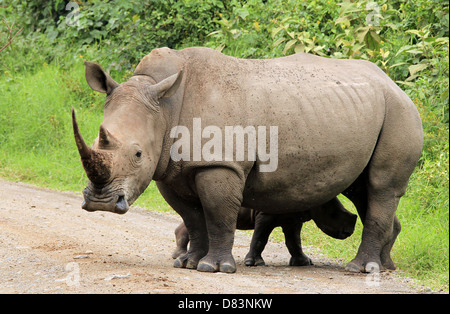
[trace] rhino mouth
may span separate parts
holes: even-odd
[[[121,191],[116,191],[111,193],[101,194],[97,193],[88,187],[86,187],[83,192],[84,200],[82,204],[82,208],[89,212],[98,211],[107,211],[119,214],[124,214],[128,211],[129,205],[125,193]]]

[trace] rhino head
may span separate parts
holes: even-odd
[[[174,94],[179,85],[180,77],[179,73],[170,76],[156,84],[151,77],[143,75],[132,76],[128,81],[121,84],[115,82],[97,63],[85,62],[87,83],[92,89],[106,94],[106,98],[103,121],[100,127],[98,136],[91,147],[86,144],[80,132],[74,111],[72,108],[72,118],[75,141],[89,182],[83,191],[84,201],[81,207],[88,211],[102,210],[122,214],[127,212],[130,206],[146,188],[152,179],[159,161],[167,126],[167,113],[160,107],[160,100],[165,97],[169,97]]]

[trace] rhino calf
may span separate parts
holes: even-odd
[[[237,216],[242,206],[269,214],[286,214],[317,209],[342,193],[354,203],[363,224],[362,239],[356,256],[347,266],[348,270],[358,272],[371,271],[365,266],[374,262],[382,269],[396,269],[390,253],[401,227],[395,212],[422,151],[423,135],[421,120],[416,107],[406,94],[376,65],[368,61],[332,59],[302,53],[276,59],[248,60],[230,57],[211,49],[196,47],[178,51],[167,48],[155,49],[141,60],[130,79],[120,84],[114,81],[98,64],[86,62],[86,81],[92,89],[106,94],[104,113],[98,136],[91,148],[83,140],[73,113],[73,124],[75,139],[89,182],[83,192],[84,198],[83,209],[90,211],[101,210],[124,214],[152,180],[171,207],[181,215],[190,235],[190,245],[188,253],[175,261],[174,265],[209,272],[234,272],[236,268],[232,252]],[[262,150],[250,144],[244,146],[244,150],[232,148],[224,158],[217,158],[225,149],[220,145],[219,134],[226,134],[227,126],[252,126],[256,130],[276,130],[276,138],[257,142],[267,148],[273,144],[273,166],[266,170],[267,161]],[[184,130],[194,136],[198,119],[210,129],[199,136],[200,142],[188,147],[176,159],[172,158],[175,139],[172,135]],[[206,160],[197,157],[209,149],[213,150]],[[208,138],[208,132],[215,132],[218,137]],[[247,159],[238,158],[242,152]]]
[[[337,198],[336,198],[316,210],[287,214],[267,214],[243,207],[239,210],[236,228],[240,230],[254,230],[249,251],[244,260],[245,266],[260,266],[265,265],[262,254],[269,237],[275,227],[281,227],[285,237],[285,242],[291,256],[289,263],[290,266],[304,266],[313,265],[311,259],[303,253],[300,236],[301,230],[303,223],[312,219],[320,229],[330,236],[339,239],[344,239],[352,235],[355,227],[357,216],[346,210]],[[188,230],[183,222],[175,230],[176,243],[177,247],[171,256],[175,259],[182,256],[187,253],[189,238]]]

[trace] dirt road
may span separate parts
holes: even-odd
[[[306,247],[305,251],[316,265],[305,267],[288,267],[289,255],[284,244],[269,242],[264,253],[265,261],[269,266],[250,268],[242,264],[250,242],[250,235],[237,231],[233,252],[238,266],[236,274],[202,273],[194,270],[178,269],[172,267],[171,253],[175,246],[173,231],[181,220],[178,215],[158,212],[151,212],[133,207],[125,216],[102,212],[89,213],[81,209],[82,197],[71,193],[51,191],[20,183],[13,183],[0,180],[0,293],[234,293],[419,293],[424,291],[412,289],[408,279],[398,277],[395,272],[378,274],[352,274],[345,272],[342,264],[322,258],[313,248]]]

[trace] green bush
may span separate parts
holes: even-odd
[[[110,69],[121,71],[129,70],[137,64],[141,58],[155,48],[165,46],[173,48],[203,44],[207,35],[215,30],[215,25],[211,22],[224,7],[223,1],[168,0],[164,1],[159,0],[141,1],[136,0],[126,1],[78,1],[78,8],[66,7],[66,1],[58,0],[45,1],[27,0],[18,0],[16,5],[12,3],[3,10],[20,20],[25,22],[26,31],[29,35],[44,34],[46,38],[46,44],[42,46],[38,45],[39,49],[49,47],[59,47],[55,53],[47,52],[43,54],[51,58],[59,58],[58,54],[74,53],[78,55],[85,55],[90,48],[98,54],[94,57],[108,63]],[[46,9],[40,11],[41,6]]]

